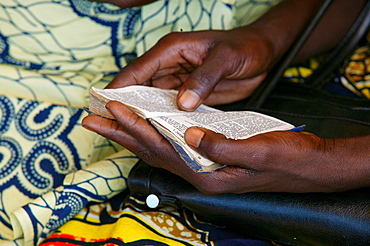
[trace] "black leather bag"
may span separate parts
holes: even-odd
[[[132,195],[141,197],[155,194],[161,205],[166,205],[182,207],[191,210],[201,218],[247,237],[271,240],[283,245],[311,245],[315,246],[330,245],[366,246],[370,245],[370,202],[369,195],[370,189],[363,189],[331,194],[319,193],[302,194],[282,193],[253,193],[237,194],[205,195],[197,191],[191,184],[166,170],[152,167],[143,162],[139,162],[132,171],[128,180],[130,190]]]
[[[272,240],[281,244],[294,245],[370,245],[370,188],[337,193],[315,193],[303,194],[281,193],[258,193],[207,195],[201,193],[185,180],[163,169],[151,167],[142,161],[134,167],[129,176],[128,181],[129,189],[132,195],[145,196],[155,194],[162,205],[174,205],[186,208],[209,221],[246,236]],[[341,97],[333,95],[299,84],[281,83],[268,98],[263,109],[257,110],[283,119],[297,125],[307,124],[306,130],[314,133],[322,137],[344,137],[366,135],[370,135],[370,100]],[[226,109],[243,107],[243,103],[225,106]]]
[[[149,166],[141,160],[133,169],[128,178],[128,184],[131,194],[135,196],[147,196],[154,194],[159,200],[159,206],[166,205],[182,207],[190,210],[201,217],[217,225],[224,226],[226,230],[230,230],[246,236],[272,240],[283,245],[336,245],[370,245],[370,188],[359,189],[346,192],[332,193],[313,193],[303,194],[281,193],[257,193],[206,195],[201,193],[185,180],[165,170]],[[266,83],[259,88],[259,92],[247,102],[243,101],[221,107],[224,110],[253,110],[268,114],[284,120],[296,125],[307,125],[306,131],[314,133],[320,137],[331,138],[370,135],[370,100],[336,96],[303,84],[285,83],[277,80],[297,50],[293,48],[292,52],[278,69]],[[369,1],[361,14],[356,27],[348,32],[350,37],[363,35],[364,26],[368,27],[369,19]],[[343,53],[338,51],[348,50],[358,40],[345,38],[346,42],[342,43],[339,49],[334,50],[335,56],[329,56],[326,63],[333,68],[333,59],[338,56],[343,59]],[[322,70],[326,73],[332,69],[319,69],[319,74],[311,80],[314,84],[322,80]],[[308,33],[313,28],[314,24],[307,27]],[[295,47],[301,45],[300,39]]]

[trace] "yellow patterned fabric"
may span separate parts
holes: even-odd
[[[160,0],[142,7],[121,9],[113,5],[83,0],[5,0],[0,2],[0,245],[35,245],[41,243],[63,225],[62,231],[73,237],[78,232],[81,239],[89,235],[93,216],[109,215],[111,219],[96,227],[100,237],[109,236],[114,232],[115,236],[127,239],[137,228],[130,216],[134,214],[152,227],[143,226],[133,240],[145,240],[148,233],[166,235],[151,219],[158,218],[158,214],[134,209],[130,212],[125,206],[114,207],[114,214],[106,213],[112,204],[108,200],[126,190],[126,177],[138,157],[114,143],[82,128],[81,119],[86,115],[82,108],[87,105],[90,86],[104,87],[121,68],[154,45],[164,35],[173,31],[187,31],[211,29],[228,29],[252,22],[280,0]],[[187,228],[170,235],[168,242],[183,240],[190,243],[203,244],[211,240],[202,240],[214,227],[210,227],[198,233],[196,227],[203,223],[190,224],[176,213],[165,211],[165,217],[179,228]],[[116,223],[123,223],[128,230],[115,230],[113,217],[131,215]],[[164,237],[154,239],[159,244]]]
[[[365,44],[356,48],[348,58],[344,61],[342,66],[333,72],[330,78],[328,78],[319,84],[332,93],[339,94],[347,96],[367,98],[370,99],[370,31],[367,35]],[[305,83],[306,79],[319,67],[324,57],[317,57],[308,60],[295,66],[289,67],[284,73],[284,78],[292,82]]]
[[[178,246],[207,246],[245,245],[252,246],[267,246],[278,245],[271,242],[262,240],[244,238],[238,235],[223,230],[223,228],[215,226],[203,221],[191,212],[185,209],[167,206],[156,210],[149,210],[144,201],[139,198],[130,197],[126,201],[124,192],[102,204],[92,204],[81,211],[81,212],[58,229],[48,238],[40,246],[79,245],[87,244],[90,245],[150,245],[161,246],[165,245]]]
[[[201,225],[201,223],[191,214],[184,210],[175,210],[170,207],[164,208],[160,211],[150,211],[142,210],[138,207],[143,206],[143,202],[136,200],[132,200],[129,207],[127,204],[124,209],[120,211],[115,211],[110,203],[92,205],[85,209],[58,230],[41,245],[58,245],[58,238],[69,238],[68,243],[78,243],[78,241],[87,242],[99,242],[106,244],[116,241],[120,241],[125,243],[140,242],[144,245],[146,244],[155,245],[157,241],[165,245],[202,245],[209,240],[208,236],[208,231],[195,227],[192,223]],[[115,223],[106,223],[107,217],[100,216],[104,210]],[[138,206],[133,206],[136,202]]]
[[[367,37],[368,43],[365,45],[356,49],[354,53],[349,57],[348,61],[345,65],[343,75],[339,78],[343,85],[355,94],[360,97],[364,97],[370,99],[370,32]]]
[[[289,79],[289,81],[299,83],[304,83],[306,78],[307,78],[312,75],[312,74],[320,65],[320,59],[314,58],[306,61],[296,66],[292,66],[286,69],[283,75],[285,79]]]

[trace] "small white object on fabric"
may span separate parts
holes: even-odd
[[[151,195],[148,195],[146,199],[146,203],[149,208],[154,208],[158,207],[158,206],[160,202],[160,201],[159,197],[154,194],[149,194]]]

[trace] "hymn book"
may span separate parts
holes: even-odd
[[[204,105],[202,105],[192,112],[183,111],[178,109],[176,102],[176,98],[178,91],[138,85],[115,89],[98,89],[93,87],[90,91],[90,99],[88,111],[93,114],[111,119],[115,118],[106,110],[105,105],[110,101],[119,101],[125,105],[141,117],[149,121],[172,145],[191,169],[197,172],[211,172],[223,166],[222,164],[215,163],[199,154],[188,146],[184,139],[184,134],[187,129],[192,126],[203,127],[224,135],[228,138],[235,139],[245,139],[257,134],[279,130],[293,130],[294,126],[279,119],[263,114],[251,111],[223,111]]]

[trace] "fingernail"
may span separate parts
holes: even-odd
[[[183,92],[178,101],[181,106],[186,109],[194,109],[195,107],[198,103],[200,99],[200,97],[195,91],[188,89]]]
[[[203,138],[205,133],[201,130],[197,128],[192,128],[187,130],[185,136],[185,140],[189,145],[193,147],[198,148],[202,139]]]
[[[82,127],[86,129],[86,130],[93,131],[94,131],[89,125],[82,123]]]
[[[106,109],[111,116],[113,116],[113,114],[111,110],[111,106],[109,101],[105,106]]]

